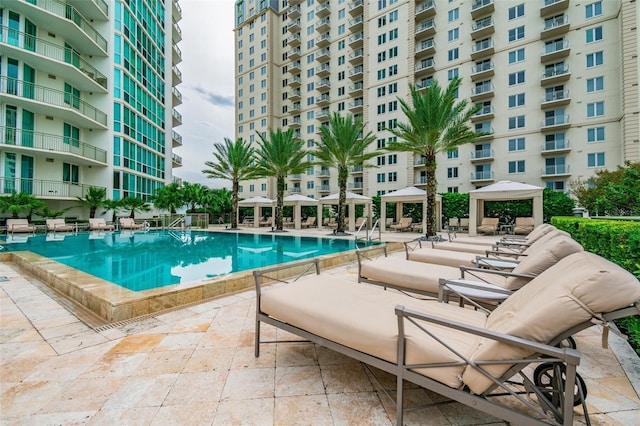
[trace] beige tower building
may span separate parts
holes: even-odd
[[[237,0],[236,5],[236,136],[256,142],[256,132],[265,132],[270,128],[292,128],[312,148],[330,112],[339,111],[363,116],[368,129],[378,136],[371,148],[380,150],[372,168],[351,170],[349,190],[371,196],[411,186],[425,187],[425,176],[422,158],[383,150],[393,135],[383,129],[404,120],[397,98],[407,98],[410,84],[425,88],[434,77],[444,86],[455,76],[463,78],[458,97],[483,107],[469,124],[479,132],[489,132],[475,143],[441,155],[438,160],[438,191],[465,192],[501,180],[514,180],[567,192],[570,179],[587,178],[600,168],[613,169],[627,161],[640,161],[638,90],[638,5],[630,0],[571,1],[567,0],[451,0],[427,1],[385,0],[283,0],[277,1]],[[287,191],[318,198],[338,191],[335,171],[314,167],[302,175],[288,176]],[[243,183],[242,196],[273,195],[274,189],[267,180]]]

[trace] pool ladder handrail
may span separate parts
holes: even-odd
[[[364,240],[369,241],[376,239],[381,241],[381,231],[379,227],[378,230],[378,238],[373,238],[374,231],[378,226],[379,220],[377,218],[372,227],[371,231],[369,231],[368,226],[368,220],[363,221],[363,222],[360,226],[356,232],[355,237],[355,241],[357,242],[360,240],[359,235],[364,226],[366,232]]]
[[[182,224],[184,220],[184,215],[178,217],[170,223],[167,227],[168,228],[176,228],[180,227],[179,224]]]

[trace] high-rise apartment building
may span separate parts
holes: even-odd
[[[488,0],[417,0],[282,0],[276,1],[236,0],[236,136],[256,142],[256,133],[272,128],[292,128],[311,148],[330,112],[337,111],[363,116],[368,131],[375,132],[378,141],[371,146],[381,153],[374,161],[375,168],[353,169],[349,181],[349,190],[373,196],[410,186],[425,187],[424,159],[408,154],[383,151],[393,135],[385,129],[405,120],[397,98],[408,98],[410,84],[426,88],[434,78],[444,87],[456,76],[462,79],[458,97],[483,106],[469,125],[479,132],[488,133],[474,143],[438,156],[438,191],[465,192],[501,180],[514,180],[567,192],[569,180],[592,176],[599,168],[613,169],[627,160],[640,161],[638,90],[638,5],[632,0],[530,0],[510,1]],[[335,171],[313,167],[304,175],[288,176],[287,191],[317,197],[338,191]],[[266,180],[243,183],[243,196],[272,195],[274,188]]]
[[[181,116],[174,108],[182,102],[177,86],[182,80],[177,66],[182,55],[176,44],[182,39],[178,21],[182,18],[178,0],[3,0],[0,4],[0,193],[6,195],[14,191],[32,194],[45,201],[54,209],[66,208],[77,204],[76,197],[84,197],[91,186],[105,188],[109,199],[129,197],[147,198],[158,188],[172,181],[172,168],[181,166],[181,159],[172,153],[172,149],[182,144],[180,135],[172,129],[181,124]]]

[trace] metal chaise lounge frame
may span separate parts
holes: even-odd
[[[415,306],[415,300],[401,294],[389,293],[345,281],[336,283],[335,276],[317,283],[320,273],[319,258],[254,271],[256,290],[255,357],[260,355],[260,343],[300,342],[300,340],[274,341],[260,341],[260,326],[263,322],[397,376],[396,411],[396,425],[403,425],[403,381],[407,380],[448,398],[516,424],[573,424],[573,409],[577,399],[582,405],[588,425],[588,412],[579,383],[576,378],[576,369],[580,361],[580,353],[573,348],[558,347],[566,338],[599,322],[606,326],[611,320],[640,313],[640,299],[627,305],[627,298],[640,296],[635,277],[630,289],[628,273],[615,266],[606,276],[617,282],[624,273],[621,286],[626,286],[624,300],[615,300],[617,307],[608,313],[598,314],[576,301],[585,310],[574,313],[568,329],[545,331],[559,334],[549,337],[547,344],[448,319],[434,314],[405,307],[404,303]],[[335,285],[350,286],[349,291],[379,298],[380,294],[393,298],[384,306],[394,303],[397,326],[395,363],[307,330],[296,324],[296,319],[287,321],[263,312],[261,288],[264,280],[284,282],[279,272],[284,269],[301,273],[290,281],[293,282],[313,270],[317,277],[306,283],[305,290],[312,288],[338,301],[343,296],[331,290],[318,290],[320,285]],[[475,359],[478,350],[466,356],[455,349],[455,339],[450,343],[444,340],[441,327],[451,333],[464,332],[483,340],[487,346],[497,342],[506,354],[497,359]],[[407,335],[407,327],[411,328],[410,333],[424,333],[445,348],[460,360],[456,362],[436,362],[412,364],[407,361],[407,356],[422,355],[417,334]],[[470,380],[456,388],[426,375],[416,370],[431,371],[461,366],[465,380],[470,373]],[[529,364],[543,364],[555,372],[552,378],[552,389],[539,386],[522,371]],[[511,395],[534,412],[533,416],[520,412],[491,398]],[[327,322],[340,322],[331,312],[332,305],[325,310],[313,299],[307,306],[316,306]],[[457,315],[463,312],[463,308],[436,303],[425,307],[441,306],[434,311],[450,311]],[[376,327],[368,317],[355,326]],[[541,405],[537,407],[533,401],[521,395],[534,394]],[[504,318],[496,318],[498,328],[504,328]],[[511,379],[518,374],[523,382],[517,383]],[[331,334],[331,323],[324,333]],[[573,394],[578,383],[578,395]],[[348,300],[355,305],[359,300]],[[481,382],[472,383],[474,377]],[[466,313],[479,314],[465,309]],[[286,301],[280,307],[286,309]],[[439,353],[429,355],[438,358]],[[534,293],[538,288],[530,288]]]
[[[29,233],[35,235],[36,230],[36,226],[29,223],[28,219],[24,218],[7,218],[6,221],[6,234],[21,233]]]

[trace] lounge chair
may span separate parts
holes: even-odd
[[[460,218],[460,223],[459,225],[460,231],[468,231],[469,227],[469,218]]]
[[[581,251],[565,258],[536,278],[489,314],[442,303],[426,302],[401,294],[382,291],[333,276],[320,275],[318,259],[255,271],[256,290],[255,357],[260,356],[261,324],[266,323],[397,376],[396,424],[403,425],[404,379],[445,397],[515,424],[534,424],[543,421],[556,424],[573,425],[574,387],[582,383],[576,378],[576,368],[580,361],[580,354],[576,349],[556,347],[565,339],[595,323],[640,313],[640,284],[635,277],[618,266],[594,254]],[[280,281],[278,271],[284,267],[305,270],[314,265],[316,275],[293,278],[291,283],[263,288],[264,281]],[[541,364],[545,367],[532,373],[526,366]],[[586,413],[587,406],[579,395],[578,401]],[[557,380],[541,380],[554,373]]]
[[[499,222],[499,218],[483,218],[481,224],[477,228],[478,233],[495,235],[497,233],[498,229]]]
[[[338,224],[337,220],[332,218],[327,225],[328,228],[333,229],[337,229],[338,225]],[[348,225],[348,217],[345,216],[343,220],[344,226],[347,227]]]
[[[28,219],[18,219],[13,218],[9,219],[6,219],[6,228],[7,234],[20,233],[30,233],[35,234],[36,230],[36,226],[29,223]]]
[[[411,217],[404,217],[402,218],[401,218],[398,224],[392,225],[391,224],[389,228],[396,231],[401,232],[405,230],[409,230],[411,229],[412,219]]]
[[[47,231],[52,232],[72,232],[76,230],[76,227],[72,225],[66,224],[65,219],[55,218],[57,219],[46,219],[46,225]]]
[[[454,232],[454,233],[459,230],[460,223],[458,218],[456,217],[452,217],[454,218],[449,218],[448,222],[447,231]]]
[[[377,248],[358,251],[358,281],[435,297],[440,295],[441,279],[455,280],[459,279],[478,282],[477,287],[482,286],[500,295],[493,299],[502,300],[509,294],[519,289],[532,279],[565,257],[572,254],[583,250],[581,245],[569,237],[561,236],[542,245],[515,265],[511,271],[478,268],[479,265],[455,267],[387,257],[370,260],[365,256]]]
[[[314,226],[316,222],[316,217],[312,216],[311,216],[307,218],[307,220],[301,223],[301,228],[309,228]]]
[[[513,231],[514,234],[519,235],[526,235],[530,233],[534,230],[535,224],[533,217],[517,217],[515,220],[515,225]]]
[[[114,225],[110,224],[107,224],[104,218],[90,218],[89,221],[89,230],[92,231],[110,231],[114,230]]]
[[[123,230],[131,230],[140,229],[144,228],[144,224],[137,224],[133,218],[125,217],[120,217],[119,220],[120,229]]]
[[[259,226],[269,227],[273,226],[273,217],[269,217],[265,219],[267,220],[263,220],[259,222]],[[284,225],[284,220],[283,222],[283,227]]]
[[[358,217],[356,220],[355,225],[355,229],[357,230],[366,223],[367,219],[366,217]]]

